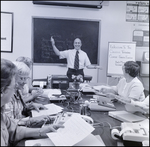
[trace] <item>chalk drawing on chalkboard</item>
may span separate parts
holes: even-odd
[[[125,62],[130,61],[135,61],[135,55],[136,43],[134,42],[109,42],[108,45],[108,55],[107,72],[107,76],[122,76],[123,74],[122,70],[122,66],[123,66]]]
[[[46,18],[34,17],[32,18],[33,28],[33,48],[32,52],[33,62],[35,64],[67,64],[67,63],[66,59],[61,59],[57,56],[53,50],[50,40],[50,39],[53,35],[55,42],[56,47],[61,51],[72,49],[74,48],[73,43],[74,39],[79,37],[82,41],[82,45],[81,49],[86,52],[91,62],[91,64],[99,64],[99,56],[100,51],[99,47],[100,47],[99,43],[100,37],[100,20],[89,20],[58,18]]]

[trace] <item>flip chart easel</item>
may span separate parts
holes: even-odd
[[[108,45],[108,54],[107,71],[107,78],[110,77],[112,77],[119,78],[123,76],[122,67],[123,66],[125,62],[130,61],[135,61],[135,55],[136,43],[134,42],[109,42]],[[107,80],[107,85],[108,83],[108,78]]]

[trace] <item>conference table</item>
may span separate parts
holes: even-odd
[[[111,135],[111,131],[110,127],[114,127],[119,126],[121,125],[121,121],[118,120],[113,118],[108,115],[108,111],[98,111],[88,110],[87,115],[91,117],[93,119],[94,123],[99,123],[102,125],[98,125],[92,133],[94,135],[100,135],[101,138],[106,146],[117,146],[117,141],[112,138]],[[80,105],[76,104],[70,104],[71,109],[66,108],[63,103],[54,103],[60,106],[64,107],[64,111],[71,111],[75,112],[80,113]],[[123,104],[119,102],[114,102],[114,104],[116,108],[116,110],[125,110],[124,104]],[[82,96],[83,101],[88,100],[90,99],[85,96]]]
[[[111,129],[113,128],[120,127],[120,126],[122,122],[108,115],[109,111],[98,111],[88,109],[87,108],[86,115],[91,117],[96,125],[97,123],[100,124],[96,126],[94,131],[91,133],[94,135],[99,135],[103,141],[106,147],[107,146],[114,146],[123,145],[123,143],[121,141],[115,140],[111,137]],[[69,88],[70,89],[61,89],[62,94],[66,96],[66,100],[52,100],[44,101],[43,105],[44,104],[54,103],[55,104],[62,107],[64,112],[71,112],[80,113],[81,107],[85,102],[86,101],[90,101],[91,98],[93,98],[93,94],[87,94],[83,93],[78,89],[70,88],[71,86],[72,88],[72,83],[69,83]],[[116,108],[116,111],[125,110],[125,108],[124,104],[118,101],[114,101],[113,103]],[[99,83],[86,83],[89,84],[90,86],[105,85],[107,84]],[[26,139],[20,141],[17,146],[25,146],[25,143]],[[72,102],[72,98],[74,99]],[[70,95],[67,94],[70,93]],[[80,96],[80,100],[79,98]]]
[[[88,108],[87,115],[89,116],[93,119],[94,123],[99,123],[103,125],[98,125],[92,133],[94,135],[100,135],[101,138],[106,146],[117,146],[117,141],[112,138],[111,135],[111,131],[110,127],[114,127],[119,126],[121,125],[121,121],[118,120],[113,118],[108,115],[108,111],[93,111],[89,109]],[[80,113],[80,107],[81,103],[83,104],[86,100],[90,100],[91,97],[92,99],[92,95],[87,95],[80,93],[82,98],[82,103],[80,100],[76,103],[70,102],[71,101],[67,98],[66,100],[62,101],[50,101],[50,103],[53,103],[64,108],[63,111],[71,112]],[[123,104],[119,102],[114,102],[114,104],[116,108],[116,110],[125,110],[124,104]],[[24,139],[18,143],[18,146],[25,146],[25,142],[26,140]],[[65,94],[63,90],[62,92],[64,94]]]

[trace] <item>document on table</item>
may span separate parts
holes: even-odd
[[[93,86],[93,89],[100,91],[102,88],[107,88],[109,87],[104,85],[101,85],[97,86]]]
[[[39,96],[42,97],[46,97],[47,98],[48,97],[49,98],[54,95],[61,95],[61,90],[59,89],[43,89],[43,91],[44,91],[42,95]]]
[[[89,135],[85,138],[73,146],[105,146],[105,145],[102,140],[100,136],[98,135],[100,137],[95,136],[92,134]]]
[[[93,134],[89,134],[88,136],[73,146],[105,146],[105,145],[102,140],[100,136],[99,135],[95,136]],[[32,146],[37,143],[40,143],[42,147],[43,146],[55,146],[53,142],[48,138],[45,138],[41,139],[34,139],[25,141],[25,146]]]
[[[107,95],[101,92],[100,94],[99,90],[100,92],[101,88],[105,87],[103,86],[84,86],[86,87],[82,87],[82,92],[87,93],[85,92],[89,93],[93,93],[99,92],[99,94],[100,95],[105,96]]]
[[[101,135],[95,135],[96,138],[100,141],[101,145],[99,146],[106,146],[103,141],[101,137],[99,136]]]
[[[54,146],[53,142],[48,138],[44,138],[40,139],[34,139],[25,141],[25,146],[32,146],[37,143],[40,143],[42,147],[43,146]]]
[[[38,112],[35,110],[31,110],[32,116],[33,117],[35,117],[43,115],[52,115],[56,114],[60,112],[62,112],[63,108],[52,103],[53,104],[49,104],[43,105],[47,108],[49,108],[47,110],[43,109],[42,109]]]
[[[60,128],[55,132],[47,133],[47,135],[51,140],[54,144],[56,146],[72,146],[79,142],[85,138],[94,130],[93,126],[92,126],[86,122],[86,121],[82,119],[80,115],[71,115],[73,116],[69,118],[71,119],[69,119],[63,124],[64,128]]]

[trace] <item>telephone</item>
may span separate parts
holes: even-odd
[[[55,119],[53,123],[54,124],[61,125],[65,123],[72,115],[80,115],[81,117],[82,118],[88,123],[92,125],[93,125],[93,119],[91,117],[83,115],[78,114],[80,113],[66,112],[62,112],[64,113],[58,113],[56,117],[55,115]]]
[[[122,132],[123,130],[123,140],[124,140],[134,141],[141,142],[145,140],[149,140],[149,130],[144,127],[144,126],[139,123],[129,123],[125,122],[121,124],[122,131],[121,129]],[[127,127],[132,129],[130,130],[126,129],[128,130],[125,129],[127,128]]]
[[[112,138],[114,139],[118,139],[116,138],[123,140],[125,142],[130,142],[128,141],[137,142],[143,142],[145,140],[149,140],[149,129],[147,129],[144,127],[145,126],[139,123],[132,123],[124,122],[122,123],[121,124],[121,129],[120,133],[117,129],[113,129],[111,132]]]

